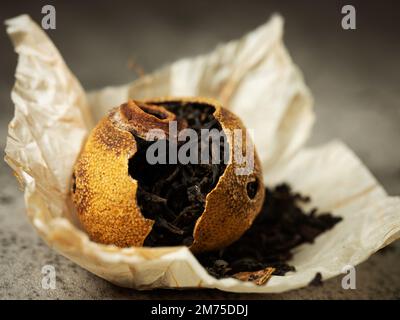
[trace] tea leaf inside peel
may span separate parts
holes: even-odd
[[[146,151],[154,142],[141,139],[133,133],[138,146],[138,151],[129,162],[129,173],[139,184],[136,198],[142,213],[145,217],[156,221],[151,232],[144,242],[144,246],[156,246],[191,245],[193,241],[193,230],[197,220],[205,210],[206,196],[217,184],[226,167],[225,163],[221,162],[216,165],[211,162],[207,164],[194,164],[170,163],[171,143],[170,139],[167,140],[166,157],[167,163],[151,165],[146,160]],[[200,133],[203,128],[222,130],[220,123],[212,116],[215,109],[212,105],[196,103],[187,103],[183,104],[177,101],[159,104],[159,106],[171,113],[175,114],[177,120],[186,122],[189,128],[194,129],[200,138]],[[224,149],[224,144],[220,143],[219,147],[220,159],[223,159]],[[178,143],[175,151],[179,151],[182,144]],[[198,156],[201,154],[201,145],[199,144]],[[210,140],[205,142],[209,144]]]

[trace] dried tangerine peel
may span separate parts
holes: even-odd
[[[72,196],[77,208],[78,216],[84,228],[93,241],[106,244],[113,244],[120,247],[137,246],[142,246],[144,240],[150,231],[154,222],[143,217],[136,203],[137,182],[128,175],[128,160],[136,151],[136,143],[131,133],[115,127],[108,116],[101,120],[91,133],[76,165],[74,174],[75,180]]]
[[[113,244],[121,247],[134,246],[142,246],[144,241],[152,229],[154,221],[144,217],[137,203],[136,195],[139,183],[129,175],[128,166],[129,159],[133,157],[137,150],[137,144],[134,137],[126,123],[122,123],[121,117],[116,117],[120,111],[132,102],[115,109],[94,128],[75,167],[74,173],[75,179],[72,196],[75,203],[80,221],[92,240],[100,243]],[[264,190],[259,159],[255,152],[254,171],[249,175],[237,175],[235,171],[236,165],[235,161],[227,165],[216,186],[206,197],[205,210],[197,220],[193,233],[194,240],[190,248],[195,252],[199,252],[217,249],[228,245],[239,238],[250,226],[261,209],[264,196]],[[240,119],[213,100],[197,98],[195,99],[161,99],[141,102],[137,102],[138,105],[159,104],[178,101],[184,105],[190,103],[195,103],[211,105],[215,108],[214,115],[223,129],[245,129]],[[251,181],[257,181],[258,185],[255,196],[250,198],[247,192],[247,184]],[[229,145],[231,156],[233,151],[233,145]],[[129,121],[141,121],[140,117]]]

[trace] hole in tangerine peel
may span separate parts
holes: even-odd
[[[251,199],[254,199],[258,191],[259,186],[259,182],[257,178],[255,180],[248,182],[246,188],[248,197]]]

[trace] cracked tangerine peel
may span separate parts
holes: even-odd
[[[190,99],[163,99],[140,102],[131,100],[114,109],[98,123],[91,133],[74,168],[72,198],[76,206],[79,219],[83,227],[93,241],[106,244],[113,244],[120,247],[142,246],[153,228],[155,220],[145,217],[137,200],[139,182],[129,174],[129,160],[135,156],[140,146],[139,140],[143,138],[148,130],[155,127],[167,132],[168,121],[178,119],[178,130],[187,127],[186,121],[178,118],[166,107],[172,103],[183,109],[194,103],[198,108],[212,107],[212,115],[223,130],[246,129],[239,118],[213,100],[200,98]],[[256,152],[254,152],[254,169],[250,175],[237,175],[235,169],[238,165],[235,161],[235,157],[227,164],[212,190],[208,192],[205,198],[204,209],[196,219],[192,232],[193,239],[190,248],[193,252],[201,252],[222,248],[237,240],[250,226],[261,209],[264,198],[263,182],[260,163]],[[232,159],[234,146],[229,143],[229,154]],[[253,190],[250,198],[249,185]]]

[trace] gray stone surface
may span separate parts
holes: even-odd
[[[271,13],[278,11],[286,18],[285,41],[295,61],[304,72],[305,78],[314,95],[317,121],[310,144],[315,145],[337,138],[344,140],[367,165],[391,195],[400,195],[400,105],[399,62],[400,44],[398,37],[400,26],[399,6],[390,1],[373,2],[353,1],[357,10],[357,31],[345,31],[340,28],[340,7],[337,2],[319,4],[315,1],[256,1],[250,4],[246,1],[203,1],[196,3],[173,1],[152,2],[96,1],[78,5],[56,2],[57,16],[57,30],[48,32],[86,89],[127,82],[135,78],[135,73],[127,67],[129,59],[134,59],[147,71],[180,57],[207,52],[220,42],[236,38],[267,20]],[[343,290],[340,285],[341,277],[327,281],[320,287],[310,287],[278,295],[230,294],[213,290],[173,291],[162,290],[143,292],[116,287],[82,269],[50,249],[40,240],[29,224],[24,212],[23,196],[10,170],[4,162],[0,165],[0,298],[5,299],[55,299],[98,299],[109,298],[132,299],[180,299],[189,298],[212,299],[239,298],[260,299],[363,299],[400,298],[400,246],[398,242],[357,267],[357,290]],[[0,33],[0,147],[4,150],[7,127],[13,113],[13,107],[9,97],[16,63],[16,57],[3,29]],[[2,1],[0,5],[0,20],[28,12],[39,21],[41,5],[40,1],[20,2]],[[41,267],[46,264],[54,265],[57,272],[57,289],[45,291],[41,287]]]

